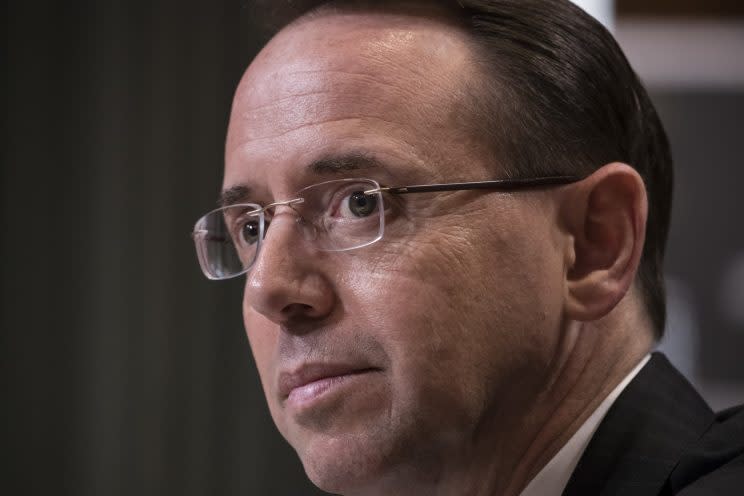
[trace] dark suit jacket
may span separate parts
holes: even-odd
[[[744,495],[744,406],[737,407],[715,414],[687,381],[661,353],[654,353],[649,361],[617,399],[599,426],[577,466],[564,492],[564,496],[623,495],[641,496],[660,495],[665,496]]]

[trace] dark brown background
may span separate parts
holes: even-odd
[[[5,100],[3,163],[0,178],[0,380],[2,385],[0,491],[5,494],[136,495],[281,495],[314,494],[290,448],[280,439],[268,415],[240,320],[240,280],[219,284],[205,281],[198,270],[189,235],[194,220],[213,204],[221,179],[222,145],[232,90],[257,48],[247,9],[238,1],[191,2],[159,0],[148,3],[107,0],[69,3],[40,0],[5,4],[6,37],[2,89]],[[672,139],[678,166],[677,195],[668,264],[670,273],[686,282],[699,298],[699,312],[705,335],[696,353],[702,378],[741,385],[744,381],[739,350],[744,349],[744,332],[720,319],[713,296],[728,259],[744,250],[741,187],[744,182],[741,136],[744,91],[667,91],[657,87],[653,92]],[[621,12],[665,12],[663,3],[688,16],[693,2],[657,2],[653,9],[644,2],[620,2]],[[740,3],[718,1],[721,11],[742,13]],[[710,2],[694,2],[706,14],[717,11]]]

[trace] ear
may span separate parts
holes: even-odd
[[[648,206],[645,186],[639,174],[629,165],[621,163],[612,163],[604,166],[588,177],[567,190],[559,212],[568,231],[570,244],[567,254],[564,299],[564,310],[567,317],[573,320],[586,321],[596,320],[608,314],[626,294],[634,279],[640,262],[644,241]]]

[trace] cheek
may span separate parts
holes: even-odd
[[[394,409],[402,416],[406,409],[416,407],[418,414],[437,413],[441,421],[444,410],[459,415],[468,415],[453,405],[462,406],[464,410],[471,410],[470,403],[477,404],[480,400],[472,389],[477,387],[479,370],[483,363],[481,354],[487,354],[499,337],[488,330],[489,323],[482,321],[483,306],[490,304],[484,301],[481,280],[463,280],[461,271],[455,269],[451,261],[456,254],[443,245],[424,242],[398,246],[396,257],[380,257],[365,270],[361,263],[348,282],[353,291],[353,300],[346,299],[347,310],[367,322],[369,330],[376,333],[390,359]],[[499,313],[495,307],[488,310]]]
[[[482,225],[471,230],[450,228],[443,234],[422,236],[403,245],[382,241],[374,263],[365,268],[361,261],[349,285],[355,289],[357,314],[364,314],[384,342],[391,359],[394,382],[399,402],[428,402],[432,408],[441,407],[457,415],[455,405],[460,405],[462,416],[477,415],[478,409],[497,393],[509,394],[516,384],[522,384],[549,360],[545,345],[553,323],[548,316],[556,317],[558,311],[549,295],[555,292],[555,278],[535,276],[545,274],[553,264],[552,256],[532,233],[497,231]]]

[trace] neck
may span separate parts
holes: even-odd
[[[551,361],[537,387],[518,398],[509,398],[511,415],[495,414],[481,423],[465,447],[440,457],[426,467],[412,470],[405,485],[399,485],[400,478],[383,492],[375,491],[374,494],[397,494],[466,495],[481,496],[492,495],[517,496],[528,483],[551,459],[581,426],[611,392],[651,349],[653,342],[650,326],[642,316],[634,318],[617,307],[609,316],[593,323],[565,322]]]
[[[517,464],[504,490],[493,494],[518,495],[530,481],[558,452],[616,387],[651,350],[653,343],[652,332],[639,332],[639,327],[617,334],[618,339],[608,335],[606,326],[573,322],[568,325],[567,334],[576,336],[565,358],[551,373],[552,382],[536,399],[536,404],[544,405],[533,413],[527,423],[535,426],[531,442],[524,444]]]

